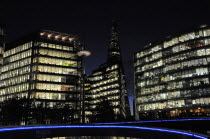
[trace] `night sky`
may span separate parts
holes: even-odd
[[[0,0],[0,22],[6,25],[7,40],[10,41],[18,38],[39,29],[46,29],[78,35],[85,44],[86,49],[91,51],[92,55],[86,59],[86,72],[89,74],[101,64],[106,61],[107,49],[111,26],[111,21],[113,18],[117,18],[119,22],[119,37],[124,63],[124,67],[126,74],[127,83],[129,94],[133,96],[133,66],[132,61],[134,52],[138,51],[151,42],[162,39],[167,36],[185,30],[205,24],[210,24],[210,2],[207,0],[197,0],[197,2],[185,0],[169,0],[165,1],[157,0],[149,0],[145,1],[141,0],[116,0],[59,0],[55,1],[51,0],[29,0],[25,1],[19,0],[14,1],[8,0]]]

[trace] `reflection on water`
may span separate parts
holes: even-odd
[[[129,137],[125,137],[111,136],[71,136],[67,137],[60,137],[46,138],[41,138],[44,139],[138,139],[140,138]]]

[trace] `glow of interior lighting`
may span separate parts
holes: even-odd
[[[83,50],[77,53],[79,54],[77,55],[82,56],[90,56],[91,54],[91,52],[89,51]]]
[[[69,40],[71,43],[74,39],[75,38],[69,38]]]
[[[190,36],[192,40],[194,37],[191,33]]]
[[[46,33],[43,32],[39,34],[41,35],[42,36]]]
[[[66,40],[67,37],[62,37],[62,40]]]
[[[21,127],[5,128],[1,128],[0,131],[1,132],[17,131],[22,130],[28,130],[45,129],[60,129],[73,128],[82,129],[89,128],[89,129],[93,128],[110,129],[130,129],[145,130],[161,132],[171,133],[174,134],[178,134],[182,135],[189,136],[200,139],[209,139],[205,136],[204,136],[197,134],[188,132],[180,131],[165,129],[155,128],[147,127],[131,126],[112,126],[114,125],[108,126],[91,126],[85,125],[87,126],[79,125],[61,125],[59,126],[41,126],[25,127]]]
[[[99,125],[103,125],[118,124],[127,124],[140,123],[144,123],[159,122],[172,122],[187,121],[199,121],[206,120],[210,120],[210,118],[199,118],[195,119],[181,119],[167,120],[159,120],[145,121],[138,121],[124,122],[120,122],[106,123],[93,123],[91,124]]]
[[[48,34],[48,38],[50,38],[52,35],[53,34]]]
[[[202,28],[209,26],[206,24],[202,25],[199,27]]]
[[[56,38],[54,39],[57,39],[61,36],[58,35],[54,37]]]

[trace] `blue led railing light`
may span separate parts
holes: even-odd
[[[105,123],[87,123],[87,125],[91,124],[98,125],[106,125],[121,124],[127,124],[140,123],[144,123],[159,122],[170,122],[185,121],[190,121],[205,120],[210,120],[210,118],[198,118],[196,119],[181,119],[167,120],[158,120],[144,121],[138,121],[124,122],[119,122]]]
[[[146,130],[162,132],[164,132],[183,135],[189,136],[200,139],[208,139],[208,137],[193,133],[186,132],[173,130],[165,129],[155,128],[145,127],[129,126],[88,126],[90,125],[85,126],[81,125],[82,126],[78,125],[64,125],[62,126],[42,126],[26,127],[21,127],[5,128],[1,128],[0,131],[1,132],[17,131],[22,130],[27,130],[44,129],[54,129],[71,128],[84,128],[82,129],[87,128],[118,128],[125,129],[125,128],[129,129]]]

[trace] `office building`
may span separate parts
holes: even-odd
[[[176,34],[172,36],[166,38],[160,41],[152,43],[144,48],[140,51],[136,53],[134,57],[135,75],[135,93],[136,115],[136,120],[178,118],[197,117],[204,116],[202,117],[210,116],[210,88],[209,84],[210,70],[210,27],[206,26],[202,26],[196,29]]]
[[[93,98],[93,96],[90,91],[90,83],[91,83],[89,79],[89,75],[85,74],[84,90],[84,95],[85,93],[84,98],[85,96],[84,100],[84,104],[85,116],[85,123],[87,123],[91,122],[90,119],[93,113],[93,109],[94,110],[92,106]]]
[[[81,65],[81,58],[77,54],[78,51],[80,51],[78,37],[73,35],[57,32],[46,30],[43,30],[30,34],[15,41],[6,44],[5,50],[3,54],[3,64],[1,67],[1,72],[0,79],[2,83],[0,85],[0,102],[4,101],[15,96],[19,98],[27,98],[36,105],[46,101],[51,109],[57,105],[64,106],[68,105],[71,110],[73,114],[72,121],[78,122],[80,121],[81,113],[80,97],[81,91],[81,74],[82,70]]]
[[[124,73],[120,49],[118,35],[118,31],[117,22],[113,20],[112,25],[110,40],[108,48],[108,54],[106,63],[100,65],[98,69],[95,70],[91,73],[93,74],[88,77],[89,78],[90,86],[90,92],[92,96],[93,100],[92,102],[91,100],[91,107],[94,110],[99,103],[105,99],[107,99],[113,107],[113,109],[118,118],[123,117],[121,118],[125,118],[127,114],[129,108],[126,107],[130,106],[126,104],[128,104],[128,99],[127,95],[125,78]]]

